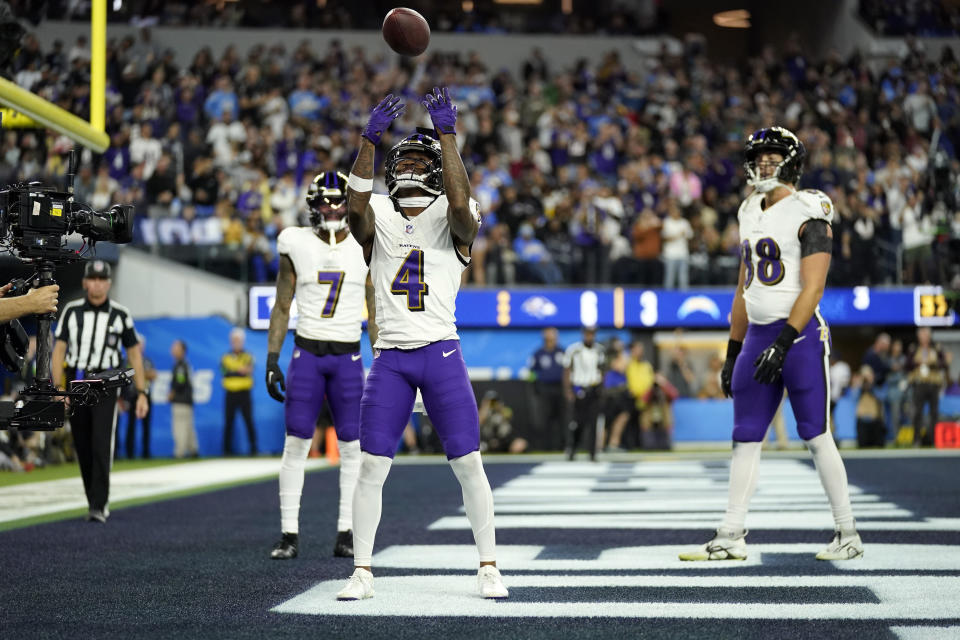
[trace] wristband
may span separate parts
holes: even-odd
[[[359,193],[363,193],[372,191],[373,185],[373,178],[362,178],[356,175],[351,172],[348,177],[348,181],[347,186],[354,191]]]
[[[726,355],[726,360],[736,359],[740,352],[742,348],[742,341],[737,341],[732,339],[728,339],[728,345]]]
[[[149,397],[149,396],[148,392],[144,389],[138,389],[137,391],[138,395],[141,394],[146,396]]]
[[[795,328],[788,324],[785,324],[774,343],[778,345],[786,352],[792,345],[795,339],[799,336],[799,332]]]

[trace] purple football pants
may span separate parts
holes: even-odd
[[[479,449],[479,432],[478,409],[458,340],[444,340],[411,350],[385,349],[379,351],[368,374],[364,387],[360,410],[360,439],[362,451],[378,456],[393,457],[412,410],[418,386],[421,392],[425,409],[442,443],[448,459],[458,458]]]
[[[785,387],[796,419],[798,435],[805,440],[809,440],[827,431],[830,411],[829,378],[829,358],[831,341],[829,329],[817,311],[786,354],[781,378],[769,385],[754,381],[754,360],[777,339],[786,319],[766,325],[749,324],[742,349],[734,366],[732,385],[734,408],[734,421],[733,440],[737,442],[761,442],[781,401]]]
[[[359,436],[360,399],[363,387],[363,368],[359,353],[351,354],[317,356],[298,347],[294,351],[289,367],[286,381],[285,418],[287,434],[306,439],[312,438],[325,396],[329,404],[338,439],[345,442],[357,440]]]

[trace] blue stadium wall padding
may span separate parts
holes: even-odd
[[[223,454],[224,394],[219,366],[221,356],[228,351],[231,324],[220,317],[138,320],[135,327],[146,339],[146,353],[158,371],[158,377],[152,389],[152,454],[160,457],[173,455],[173,444],[167,395],[172,364],[169,352],[173,339],[184,339],[188,345],[188,359],[193,369],[195,394],[195,422],[201,456],[218,456]],[[526,365],[529,356],[541,342],[539,330],[468,330],[460,331],[464,356],[470,369],[482,377],[513,381],[518,385],[527,384],[516,379]],[[264,382],[267,335],[265,331],[246,330],[246,347],[255,357],[253,400],[253,411],[259,451],[267,453],[281,453],[284,439],[283,406],[267,395]],[[676,442],[721,441],[730,438],[733,418],[732,401],[679,399],[674,405]],[[855,395],[848,395],[839,399],[835,412],[836,434],[840,439],[855,439]],[[249,451],[245,429],[238,414],[234,430],[234,451],[242,455]],[[960,397],[943,397],[941,401],[941,416],[960,415]],[[786,428],[791,439],[797,439],[794,419],[788,398],[784,408]],[[288,335],[279,359],[285,372],[294,347],[292,335]],[[369,342],[365,333],[361,345],[364,366],[367,371],[373,362]],[[560,345],[568,345],[580,338],[579,330],[560,330]],[[631,339],[628,331],[600,330],[597,339],[604,340],[615,335],[627,342]],[[120,416],[118,451],[124,451],[127,415]],[[527,425],[516,425],[523,431]]]

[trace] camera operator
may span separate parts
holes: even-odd
[[[135,373],[137,417],[142,418],[149,412],[142,352],[129,310],[107,298],[112,283],[110,265],[102,260],[94,260],[85,265],[83,285],[87,297],[65,304],[56,329],[51,370],[54,384],[59,388],[65,388],[64,374],[68,380],[119,367],[122,361],[120,346],[125,349]],[[99,403],[89,406],[76,406],[71,417],[71,427],[89,508],[87,520],[104,523],[108,516],[109,474],[112,461],[119,389],[108,394]]]
[[[35,314],[55,313],[57,308],[59,285],[52,285],[31,289],[25,295],[9,298],[3,298],[12,286],[12,282],[0,287],[0,324],[26,315]]]

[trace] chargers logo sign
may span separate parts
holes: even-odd
[[[679,308],[677,314],[679,319],[684,319],[688,316],[696,312],[706,313],[715,320],[719,320],[721,316],[720,311],[717,305],[711,298],[701,295],[686,298]]]
[[[556,315],[558,311],[557,305],[550,300],[542,296],[533,296],[522,303],[521,308],[524,312],[531,316],[540,320]]]

